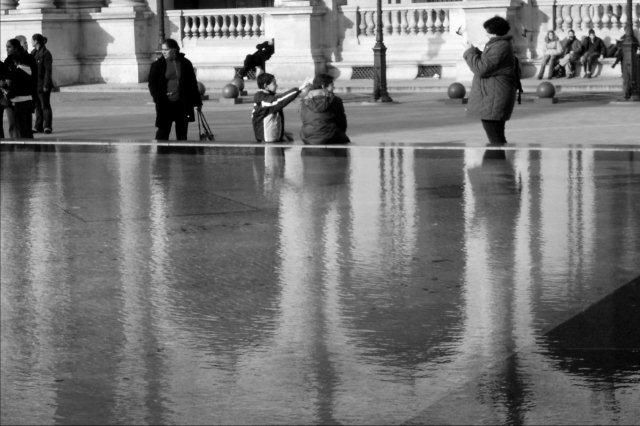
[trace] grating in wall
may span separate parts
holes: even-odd
[[[440,65],[418,65],[418,71],[417,78],[431,78],[436,74],[437,74],[442,77],[442,66]]]
[[[256,80],[255,69],[253,69],[248,72],[247,76],[246,76],[248,80]],[[233,75],[237,75],[238,73],[243,67],[234,67],[235,71],[235,74]]]
[[[351,79],[373,79],[374,77],[374,67],[372,66],[353,66],[352,69],[352,74]]]

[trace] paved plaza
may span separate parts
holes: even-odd
[[[6,424],[638,424],[640,407],[640,106],[615,102],[618,95],[609,91],[562,91],[557,104],[541,104],[525,99],[507,125],[508,149],[488,149],[480,123],[465,116],[464,105],[447,103],[439,92],[392,93],[396,104],[371,104],[364,92],[343,93],[353,146],[331,149],[299,145],[254,145],[250,122],[251,104],[227,105],[211,100],[203,108],[216,133],[216,143],[197,142],[197,126],[191,126],[189,146],[152,144],[154,109],[144,91],[103,91],[54,93],[54,134],[37,136],[34,145],[4,141],[0,146],[0,344],[0,423]],[[300,127],[298,103],[286,108],[286,127],[296,133]]]

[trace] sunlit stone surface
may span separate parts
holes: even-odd
[[[630,424],[640,419],[640,151],[431,149],[389,147],[336,150],[289,148],[207,148],[2,146],[1,159],[1,418],[2,424],[95,423],[555,423]]]

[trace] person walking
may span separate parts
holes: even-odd
[[[201,112],[202,102],[198,88],[194,67],[181,51],[178,44],[175,40],[168,38],[162,44],[162,56],[151,65],[148,85],[150,93],[156,106],[156,119],[155,124],[157,128],[155,140],[169,140],[172,124],[175,123],[176,140],[187,140],[188,123],[195,121],[195,115],[194,108]]]
[[[583,78],[591,78],[596,65],[597,65],[599,59],[603,59],[606,52],[606,48],[604,43],[601,38],[596,37],[594,29],[590,29],[588,33],[588,37],[584,40],[582,45],[583,55],[581,59],[584,69],[584,73]]]
[[[31,123],[32,123],[33,103],[33,69],[31,65],[31,57],[22,47],[19,40],[14,38],[7,41],[6,47],[7,55],[6,62],[7,74],[2,88],[5,93],[9,104],[6,109],[9,125],[9,133],[12,138],[33,138]]]
[[[313,145],[340,144],[348,144],[350,141],[346,134],[347,124],[347,120],[342,100],[333,93],[334,89],[334,78],[327,74],[319,74],[314,78],[311,90],[302,98],[301,105],[301,114],[302,126],[300,134],[303,143]]]
[[[470,43],[464,34],[464,44],[467,48],[463,56],[474,75],[470,92],[467,111],[470,115],[479,117],[489,140],[491,144],[503,145],[507,143],[505,136],[505,122],[510,119],[516,100],[518,78],[518,65],[512,42],[512,36],[508,35],[511,26],[505,19],[496,16],[484,22],[483,26],[489,38],[482,52]]]
[[[552,79],[553,73],[559,57],[562,55],[563,49],[560,39],[556,35],[554,31],[548,31],[547,35],[545,36],[544,53],[537,79],[541,80],[544,75],[545,68],[548,63],[548,69],[546,79]]]
[[[49,135],[52,131],[52,109],[50,101],[53,86],[52,75],[52,56],[49,50],[46,48],[47,38],[40,34],[34,34],[32,37],[32,43],[34,47],[32,54],[35,60],[37,67],[37,95],[34,100],[36,113],[35,124],[33,131],[38,133],[43,132]]]

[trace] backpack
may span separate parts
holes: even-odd
[[[521,96],[523,92],[523,90],[521,82],[521,70],[520,63],[518,57],[514,55],[514,76],[517,92],[517,103],[521,105]]]

